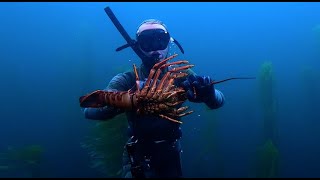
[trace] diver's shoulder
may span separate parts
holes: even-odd
[[[133,81],[134,83],[135,81],[135,75],[133,70],[127,70],[123,72],[121,72],[115,75],[112,79],[112,81],[119,83],[119,82],[126,83],[129,85],[131,85]]]
[[[115,75],[110,81],[107,87],[107,89],[115,89],[121,91],[125,91],[131,88],[134,83],[135,77],[131,74],[133,74],[133,71],[128,70],[128,71],[121,72]]]
[[[125,77],[134,75],[134,71],[132,70],[126,70],[126,71],[118,73],[113,77]]]

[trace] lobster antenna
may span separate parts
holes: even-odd
[[[257,79],[254,77],[233,77],[235,78],[230,78],[218,81],[213,81],[208,85],[216,84],[231,80],[242,79]]]

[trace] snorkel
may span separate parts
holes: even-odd
[[[127,44],[121,46],[116,49],[117,52],[129,47],[131,47],[134,52],[143,60],[143,59],[148,58],[141,50],[136,40],[132,39],[124,28],[114,14],[110,7],[106,7],[104,10],[112,22],[123,37],[126,40]],[[183,54],[184,54],[184,51],[182,47],[179,42],[175,39],[171,37],[171,41],[175,43]]]

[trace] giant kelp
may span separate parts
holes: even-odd
[[[318,92],[320,92],[320,75],[319,71],[317,71],[315,67],[307,66],[303,66],[301,72],[301,83],[303,90],[303,91],[306,96],[308,102],[309,107],[307,108],[313,107],[317,107],[317,105],[320,99],[320,96]]]
[[[276,111],[277,107],[276,106],[275,85],[275,80],[272,62],[264,62],[260,68],[259,79],[259,94],[261,105],[263,125],[263,133],[262,146],[258,148],[257,158],[255,165],[255,177],[270,178],[278,176],[278,170],[279,152],[277,146],[275,145],[276,135]]]
[[[264,124],[263,126],[264,128],[264,132],[263,132],[265,140],[270,138],[273,139],[276,133],[276,127],[275,123],[276,117],[275,119],[277,101],[276,100],[274,91],[275,87],[275,81],[272,63],[270,62],[266,62],[262,64],[259,75],[259,91],[260,99],[262,110],[262,116]]]
[[[302,91],[300,99],[300,105],[302,105],[305,107],[300,111],[302,112],[306,122],[310,128],[310,130],[313,130],[314,135],[318,134],[318,129],[320,116],[318,112],[318,103],[320,100],[320,75],[319,71],[316,70],[316,67],[307,66],[303,66],[300,75],[301,80],[300,86],[301,84]]]
[[[201,117],[199,114],[199,119],[201,119],[201,127],[195,141],[189,142],[194,146],[199,146],[193,149],[194,150],[196,149],[197,151],[193,153],[192,161],[193,167],[197,167],[192,170],[194,175],[201,178],[208,177],[223,177],[224,172],[224,168],[223,161],[218,145],[217,128],[217,122],[218,118],[217,111],[210,109],[205,105],[201,104],[203,106],[202,111],[198,111],[201,113]]]
[[[277,147],[276,147],[271,139],[268,139],[264,144],[262,147],[258,148],[257,154],[256,169],[256,177],[261,178],[274,178],[278,173],[278,159],[279,153]]]
[[[126,132],[127,124],[127,120],[125,114],[121,114],[107,121],[96,122],[96,124],[91,130],[85,141],[83,142],[82,147],[86,149],[91,159],[91,166],[89,167],[96,169],[102,173],[107,177],[120,177],[122,166],[122,155],[124,146],[127,140]]]
[[[9,158],[13,160],[17,160],[21,161],[26,164],[31,166],[39,164],[41,162],[42,158],[43,147],[39,145],[31,145],[20,148],[9,148],[8,153]]]
[[[124,114],[120,114],[112,119],[105,121],[94,122],[95,126],[91,127],[90,131],[88,135],[82,144],[82,147],[87,150],[89,156],[91,161],[90,167],[95,169],[102,173],[105,177],[117,177],[122,167],[122,159],[123,147],[126,140],[126,136],[125,131],[127,127],[127,122],[126,118]],[[79,82],[77,83],[82,84],[81,87],[90,87],[92,84],[94,75],[93,71],[95,63],[94,63],[97,58],[94,54],[94,44],[92,41],[93,30],[89,22],[81,25],[75,37],[78,39],[79,43],[80,55],[79,53],[80,58],[78,61],[76,70],[82,73],[74,73],[77,75]],[[114,72],[110,71],[106,72],[107,77]]]
[[[209,172],[209,176],[212,177],[224,177],[224,162],[221,150],[218,141],[219,143],[218,132],[218,110],[214,110],[210,109],[207,108],[207,110],[205,114],[204,112],[205,118],[204,117],[205,122],[202,137],[204,145],[203,150],[203,155],[207,156],[211,155],[213,159],[212,164],[214,166],[207,166],[210,167]]]
[[[40,168],[39,170],[42,160],[43,162],[43,152],[44,150],[42,146],[38,145],[25,145],[27,146],[17,147],[9,146],[6,150],[1,153],[0,161],[1,165],[0,166],[2,171],[10,171],[19,172],[24,171],[28,173],[27,177],[39,177],[40,175]]]

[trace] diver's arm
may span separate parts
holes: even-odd
[[[85,118],[95,120],[107,120],[111,119],[117,115],[124,112],[123,110],[109,106],[104,106],[106,107],[98,108],[84,108],[84,112]],[[128,84],[131,84],[127,81],[129,81],[129,78],[127,73],[121,73],[112,78],[112,79],[105,90],[112,91],[127,91],[129,88]]]
[[[223,94],[220,90],[214,88],[214,85],[213,88],[213,92],[211,94],[207,95],[206,96],[204,103],[211,109],[217,109],[223,106],[225,102],[225,98]],[[188,76],[184,78],[186,79],[191,75],[195,76],[197,75],[193,70],[189,69],[188,69],[183,72],[185,72],[189,75]]]
[[[111,107],[105,106],[107,107],[97,108],[84,108],[84,112],[85,118],[93,120],[107,120],[111,119],[117,115],[123,112],[119,109],[118,109]]]
[[[220,90],[214,88],[214,92],[210,95],[209,96],[206,101],[203,102],[211,109],[217,109],[223,106],[225,101],[225,98],[223,94]]]

